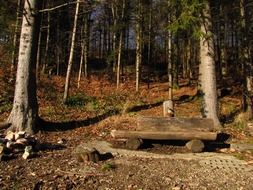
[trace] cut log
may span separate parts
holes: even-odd
[[[140,131],[152,131],[169,132],[173,132],[198,131],[214,131],[214,126],[213,121],[212,119],[202,118],[186,118],[166,117],[138,117],[137,120],[137,130]]]
[[[186,143],[186,144],[187,150],[188,148],[191,152],[195,153],[199,153],[202,152],[205,146],[203,142],[201,140],[197,140],[196,139],[192,140]]]
[[[133,138],[129,138],[129,140],[128,138],[125,145],[127,149],[134,150],[138,150],[143,143],[142,139]]]
[[[217,133],[213,132],[190,131],[180,132],[174,132],[176,131],[169,132],[149,131],[130,131],[116,130],[112,130],[111,133],[112,137],[116,138],[131,138],[142,139],[161,140],[191,140],[195,139],[204,140],[216,140],[217,136]]]

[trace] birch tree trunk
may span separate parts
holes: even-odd
[[[69,93],[69,89],[70,77],[72,68],[73,60],[74,51],[75,43],[75,39],[77,26],[78,16],[79,10],[80,0],[77,0],[76,9],[75,13],[73,29],[72,33],[71,44],[70,53],[68,63],[66,78],[65,83],[65,87],[64,91],[63,102],[66,103]]]
[[[141,12],[141,1],[139,0],[138,3],[138,12],[137,16],[136,31],[136,92],[140,91],[139,90],[140,82],[140,71],[142,59],[142,37],[141,20],[142,20],[141,17],[142,17]]]
[[[9,130],[16,131],[25,131],[29,133],[34,133],[36,129],[36,125],[38,120],[38,108],[36,90],[36,80],[35,76],[36,66],[36,55],[39,30],[39,15],[38,10],[42,4],[42,0],[26,0],[24,6],[24,12],[21,31],[19,51],[17,71],[14,100],[12,110],[6,122],[11,123]]]
[[[168,75],[169,91],[169,95],[168,99],[172,101],[173,97],[173,84],[172,67],[172,57],[171,59],[172,51],[172,33],[170,29],[167,34],[167,53],[168,69]],[[168,16],[168,24],[170,27],[171,21],[171,13],[169,13]],[[172,0],[168,0],[168,9],[170,6],[170,1]]]
[[[200,66],[200,85],[202,91],[204,95],[203,99],[203,116],[209,118],[213,119],[215,128],[220,130],[221,125],[218,118],[218,103],[217,99],[216,78],[215,67],[214,52],[214,48],[213,37],[211,31],[212,27],[210,10],[209,3],[207,2],[203,11],[203,21],[201,25],[201,32],[205,35],[201,37],[200,42],[200,57],[201,61]]]

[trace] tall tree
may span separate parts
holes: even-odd
[[[136,91],[139,91],[140,81],[140,76],[141,70],[140,72],[142,60],[142,24],[142,4],[141,0],[137,0],[138,3],[137,8],[137,12],[136,29],[136,61]]]
[[[75,13],[73,29],[72,34],[71,42],[70,53],[68,62],[68,66],[67,71],[65,85],[64,93],[63,102],[66,102],[68,97],[69,91],[69,87],[71,71],[72,70],[73,58],[74,53],[75,41],[76,35],[77,25],[79,10],[80,0],[77,0],[76,8]]]
[[[212,32],[212,22],[211,18],[210,5],[208,1],[204,4],[204,7],[202,13],[201,31],[203,35],[202,36],[200,40],[200,61],[201,59],[200,68],[200,79],[201,89],[203,93],[204,97],[203,98],[203,113],[205,117],[213,119],[214,123],[214,126],[218,129],[219,129],[221,125],[219,120],[218,117],[218,103],[217,99],[216,78],[215,68],[214,51],[214,44]]]
[[[10,130],[15,131],[26,131],[29,133],[34,133],[38,119],[38,106],[37,102],[35,73],[36,69],[36,55],[40,20],[39,22],[40,15],[38,12],[41,6],[43,1],[39,0],[26,0],[24,6],[24,12],[21,31],[19,51],[17,71],[16,80],[15,92],[13,106],[12,110],[7,121],[7,122],[11,124]]]

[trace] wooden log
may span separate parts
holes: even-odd
[[[133,138],[129,138],[129,140],[128,138],[125,145],[127,149],[134,150],[138,150],[141,146],[143,143],[142,139]]]
[[[187,150],[188,148],[191,152],[195,153],[199,153],[202,152],[205,146],[203,142],[201,140],[197,140],[196,139],[192,140],[186,143],[186,144]]]
[[[216,140],[217,136],[217,133],[213,132],[190,131],[184,132],[174,132],[176,131],[170,132],[150,131],[130,131],[116,130],[112,130],[111,133],[112,137],[117,139],[118,138],[130,138],[143,139],[162,140],[191,140],[195,139],[204,140]]]
[[[166,117],[138,117],[137,120],[137,130],[140,131],[152,131],[175,132],[196,131],[214,131],[214,124],[212,119],[202,118],[186,118]]]

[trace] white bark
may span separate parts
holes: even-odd
[[[138,5],[138,13],[136,27],[136,92],[140,91],[139,90],[140,82],[140,71],[142,59],[142,38],[141,21],[141,1],[139,0]]]
[[[201,37],[200,42],[200,57],[201,61],[200,70],[200,77],[201,89],[204,95],[204,99],[203,103],[204,113],[203,113],[205,117],[213,119],[215,127],[218,129],[221,125],[218,118],[218,103],[217,99],[216,78],[215,68],[214,51],[214,47],[213,38],[211,32],[212,25],[211,22],[210,8],[208,3],[207,2],[204,10],[203,13],[203,22],[201,26],[201,32],[205,34],[205,35]]]
[[[38,0],[26,0],[24,6],[24,12],[21,32],[20,41],[18,61],[16,81],[15,92],[14,98],[13,107],[7,122],[11,124],[10,130],[15,131],[26,131],[29,133],[33,133],[35,129],[38,116],[38,109],[36,91],[36,80],[35,76],[36,66],[36,56],[39,28],[38,13],[36,12],[40,6],[42,1]]]
[[[70,78],[72,68],[73,60],[74,51],[75,43],[75,39],[77,26],[78,16],[79,10],[80,0],[77,0],[75,15],[74,20],[74,24],[72,34],[71,45],[69,58],[67,71],[65,83],[65,88],[64,93],[63,102],[66,102],[68,97],[69,92],[69,88]]]

